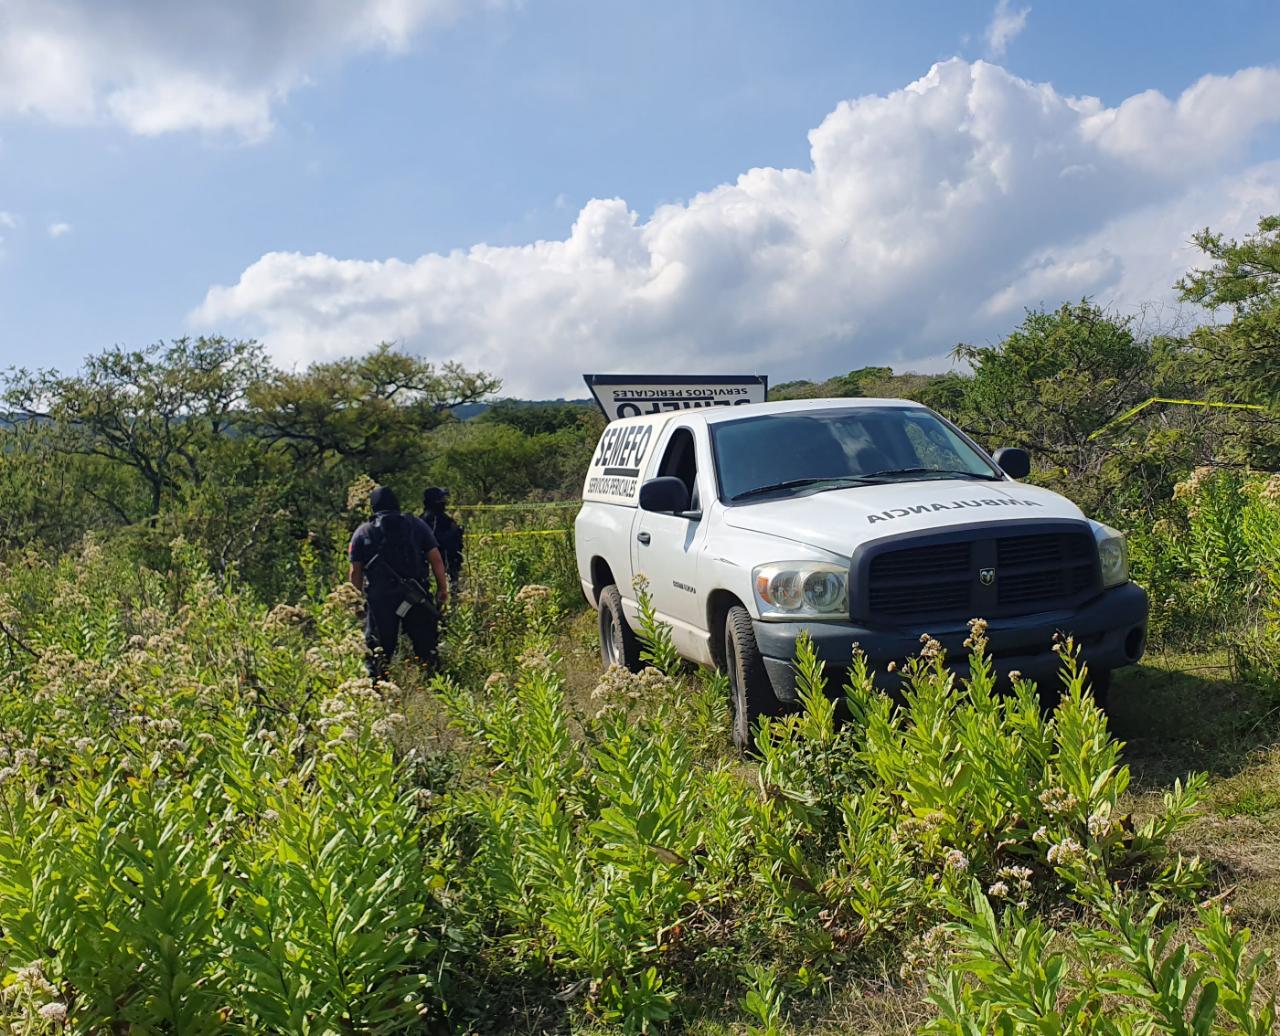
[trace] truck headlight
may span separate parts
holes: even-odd
[[[777,562],[753,568],[753,584],[757,603],[762,618],[782,618],[786,619],[848,617],[848,571],[846,566],[818,561]]]
[[[1103,587],[1108,588],[1123,584],[1129,580],[1126,540],[1124,534],[1113,528],[1096,523],[1094,530],[1099,556]]]

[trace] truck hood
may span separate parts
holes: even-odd
[[[916,531],[930,531],[958,525],[994,522],[1014,522],[1031,518],[1084,519],[1083,513],[1071,501],[1046,489],[1010,481],[934,480],[851,487],[726,507],[724,520],[727,525],[821,548],[847,558],[859,544],[885,536]]]

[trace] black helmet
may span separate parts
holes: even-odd
[[[372,491],[370,500],[373,513],[394,512],[400,511],[400,504],[393,490],[385,486],[379,486]]]
[[[423,494],[423,505],[428,508],[437,507],[442,507],[446,502],[448,495],[447,489],[440,487],[430,487],[425,490]]]

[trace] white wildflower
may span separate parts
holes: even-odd
[[[39,1008],[38,1013],[43,1019],[56,1025],[60,1025],[66,1022],[68,1015],[67,1006],[63,1003],[55,1001],[46,1004]]]
[[[963,646],[977,652],[984,652],[988,642],[987,634],[988,624],[986,620],[981,618],[974,618],[969,621],[970,636],[964,641]]]
[[[1059,787],[1051,787],[1042,792],[1039,796],[1039,800],[1049,815],[1054,816],[1067,813],[1076,808],[1078,801],[1074,795]]]
[[[1083,858],[1083,846],[1072,838],[1069,837],[1050,847],[1047,854],[1047,860],[1051,865],[1060,866],[1069,866]]]
[[[921,634],[920,641],[922,645],[919,655],[921,659],[927,662],[932,662],[941,658],[944,653],[941,643],[937,640],[928,634]]]
[[[17,983],[33,988],[42,987],[47,983],[40,962],[35,962],[19,968],[14,973],[14,977]]]
[[[1090,836],[1096,840],[1101,840],[1111,833],[1114,825],[1111,816],[1110,803],[1104,803],[1097,810],[1088,817],[1087,828]]]
[[[550,599],[551,591],[549,587],[539,584],[529,584],[521,588],[515,596],[514,603],[522,607],[526,614],[534,614]]]
[[[395,733],[397,729],[405,725],[407,720],[404,715],[397,713],[391,713],[375,722],[372,726],[372,732],[376,738],[385,740],[391,738]]]

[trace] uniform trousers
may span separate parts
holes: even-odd
[[[366,665],[370,677],[377,678],[385,674],[387,666],[395,655],[401,630],[409,638],[415,655],[421,663],[434,667],[438,661],[438,615],[435,610],[422,605],[411,607],[403,617],[396,613],[404,599],[399,596],[385,597],[380,596],[366,598],[365,644],[368,650]]]

